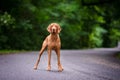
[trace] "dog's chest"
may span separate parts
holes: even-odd
[[[52,49],[56,49],[59,45],[60,44],[55,42],[57,41],[50,41],[52,42],[48,44],[48,47]]]
[[[51,37],[50,39],[49,37],[48,43],[48,47],[50,47],[54,49],[55,48],[59,46],[60,46],[60,41],[58,37]]]
[[[49,40],[51,44],[52,42],[53,44],[58,42],[58,38],[59,39],[57,35],[53,36],[50,36]]]
[[[57,38],[55,39],[51,39],[50,41],[50,45],[52,46],[54,46],[58,45],[58,39]]]

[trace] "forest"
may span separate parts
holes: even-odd
[[[49,24],[53,22],[59,23],[62,29],[60,36],[62,44],[62,49],[78,49],[99,48],[103,47],[107,48],[116,47],[118,43],[120,40],[120,10],[119,6],[120,4],[120,0],[0,0],[0,50],[39,50],[41,47],[43,41],[48,34],[49,34],[46,29]]]

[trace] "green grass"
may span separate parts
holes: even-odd
[[[120,59],[120,53],[116,55],[118,56],[117,57]]]
[[[22,52],[27,52],[24,50],[0,50],[0,55],[10,54],[14,54]]]
[[[119,59],[120,59],[120,53],[117,53],[113,56],[115,57]]]

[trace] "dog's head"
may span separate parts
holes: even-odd
[[[52,34],[59,34],[61,30],[60,25],[56,23],[51,23],[47,28],[48,32]]]

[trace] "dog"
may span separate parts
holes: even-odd
[[[60,53],[61,43],[60,39],[59,34],[61,30],[61,28],[59,24],[55,23],[51,23],[47,28],[47,30],[50,34],[47,36],[43,42],[42,47],[39,53],[39,56],[35,65],[34,68],[36,70],[40,61],[41,56],[43,53],[46,47],[47,47],[48,57],[48,64],[47,71],[50,71],[51,69],[51,51],[54,50],[56,52],[58,64],[58,71],[61,71],[59,72],[63,71],[63,68],[61,64],[60,57]]]

